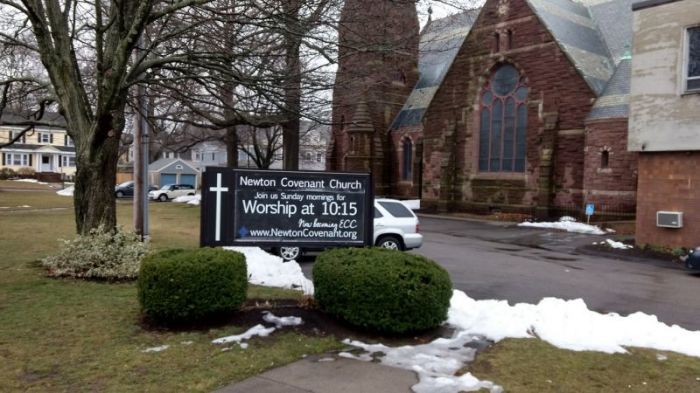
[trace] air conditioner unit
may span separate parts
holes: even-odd
[[[657,211],[656,219],[657,223],[657,227],[676,228],[683,228],[683,212],[661,211]]]

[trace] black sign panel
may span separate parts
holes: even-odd
[[[310,247],[337,246],[360,246],[372,244],[373,216],[373,201],[371,175],[366,173],[353,173],[235,169],[215,167],[207,167],[203,175],[201,210],[201,232],[200,245],[205,246],[242,245],[260,246],[293,245]]]

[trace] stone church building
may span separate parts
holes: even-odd
[[[414,2],[405,0],[347,0],[341,16],[339,60],[333,106],[333,127],[327,162],[328,170],[373,172],[377,195],[421,199],[423,208],[438,210],[499,211],[527,212],[545,216],[564,210],[580,210],[585,203],[595,203],[597,211],[616,213],[635,212],[638,153],[627,152],[632,23],[632,0],[486,0],[484,7],[429,22],[420,33]]]

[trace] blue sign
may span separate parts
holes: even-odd
[[[594,213],[594,204],[586,204],[585,213],[588,216],[592,216]]]

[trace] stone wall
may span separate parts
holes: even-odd
[[[639,179],[637,193],[638,198],[636,228],[636,244],[647,244],[662,245],[672,247],[695,247],[700,246],[700,187],[696,186],[700,183],[700,152],[670,152],[666,153],[639,153]],[[683,212],[683,228],[679,229],[661,228],[656,226],[656,211],[678,211]]]
[[[407,0],[347,0],[344,5],[339,26],[339,61],[333,94],[332,137],[331,150],[328,159],[327,170],[372,170],[377,193],[386,193],[390,191],[392,157],[388,129],[391,122],[400,110],[418,78],[417,70],[419,29],[415,3]],[[372,131],[358,136],[349,134],[359,104],[367,105]]]
[[[591,109],[595,95],[524,0],[512,0],[508,2],[488,1],[431,104],[424,121],[424,151],[423,198],[437,203],[426,201],[427,205],[458,206],[486,209],[531,209],[536,205],[546,213],[550,206],[579,206],[583,203],[584,131],[584,119]],[[477,171],[479,126],[478,121],[478,100],[482,87],[497,66],[506,62],[516,66],[529,89],[528,110],[526,169],[524,173],[485,173]],[[499,51],[495,50],[495,32],[500,36]]]
[[[596,205],[596,210],[605,213],[634,213],[636,207],[637,171],[637,152],[627,152],[627,136],[628,122],[626,118],[589,121],[586,126],[585,166],[584,171],[584,193],[585,203],[592,203]],[[607,167],[605,162],[607,154]]]

